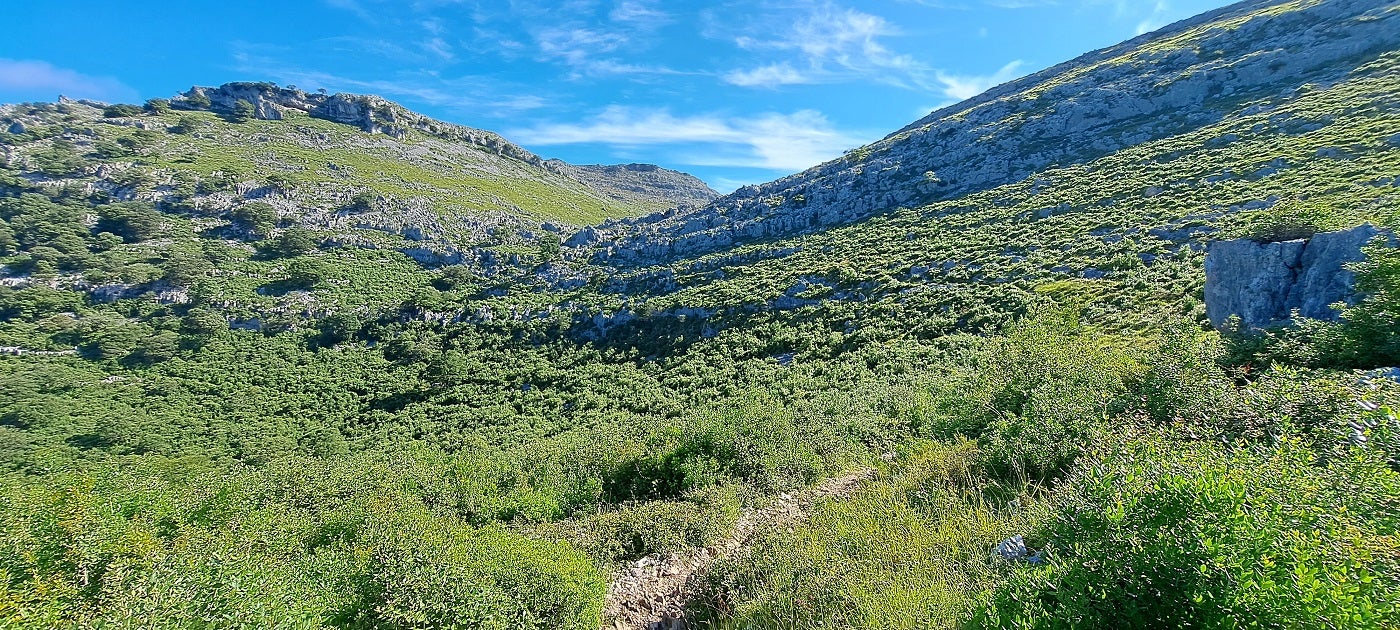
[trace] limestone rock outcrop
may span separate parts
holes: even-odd
[[[1343,231],[1319,233],[1308,239],[1263,243],[1248,239],[1217,241],[1209,245],[1205,262],[1205,298],[1208,319],[1216,328],[1223,328],[1231,317],[1237,316],[1244,327],[1262,328],[1286,324],[1296,315],[1311,319],[1334,320],[1341,314],[1330,306],[1336,303],[1355,304],[1359,298],[1354,287],[1354,274],[1345,266],[1364,259],[1363,247],[1383,232],[1370,224]]]

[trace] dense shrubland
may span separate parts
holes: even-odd
[[[1338,628],[1387,628],[1400,612],[1395,507],[1400,501],[1399,385],[1386,379],[1278,367],[1245,380],[1220,366],[1221,341],[1181,325],[1150,347],[1113,351],[1118,360],[1088,362],[1081,357],[1102,350],[1104,339],[1066,330],[1063,318],[1027,321],[987,347],[992,388],[933,382],[898,415],[931,419],[886,468],[883,477],[854,498],[829,502],[800,530],[771,532],[749,551],[711,573],[707,596],[698,609],[719,627],[999,627],[1296,627],[1303,619]],[[990,552],[999,541],[1021,533],[1041,562],[1005,561]],[[1016,378],[1030,365],[1064,379]]]
[[[1309,89],[1260,110],[953,201],[901,209],[824,232],[640,268],[609,269],[584,262],[555,236],[493,248],[499,266],[421,264],[400,251],[402,239],[287,212],[289,199],[334,179],[356,184],[336,198],[336,213],[379,212],[426,190],[450,206],[487,191],[540,218],[592,220],[621,209],[558,203],[572,192],[489,180],[468,191],[436,168],[270,140],[253,149],[229,139],[286,130],[349,141],[348,129],[318,119],[231,122],[157,102],[81,114],[72,105],[32,106],[45,122],[0,135],[0,264],[0,627],[597,627],[609,576],[623,562],[721,541],[745,509],[854,467],[875,466],[880,474],[854,494],[820,501],[803,524],[770,531],[705,574],[692,614],[715,627],[869,628],[980,627],[1393,627],[1399,617],[1400,385],[1366,370],[1400,364],[1400,255],[1377,245],[1356,271],[1367,298],[1335,322],[1225,336],[1203,327],[1201,249],[1213,237],[1291,238],[1366,221],[1397,228],[1398,67],[1392,53],[1334,85]],[[994,558],[997,542],[1022,534],[1040,563]],[[258,150],[275,154],[278,168],[259,171]]]

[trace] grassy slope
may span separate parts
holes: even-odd
[[[268,175],[281,174],[301,185],[305,205],[335,208],[356,192],[370,190],[398,203],[420,198],[445,216],[467,217],[495,213],[582,225],[612,217],[637,215],[651,207],[627,207],[601,197],[579,182],[531,165],[501,157],[470,144],[450,142],[415,131],[402,141],[289,111],[285,120],[231,123],[209,112],[172,112],[156,116],[146,115],[133,119],[154,127],[160,137],[143,148],[150,157],[133,161],[152,171],[157,180],[203,178],[221,172],[245,181],[265,181]],[[133,135],[136,130],[96,117],[84,121],[97,139],[115,140]],[[189,134],[164,133],[182,118],[198,121],[199,127]],[[26,150],[42,150],[42,142]]]

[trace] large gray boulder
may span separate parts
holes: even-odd
[[[1341,314],[1330,306],[1336,303],[1355,304],[1359,298],[1354,289],[1354,275],[1345,265],[1365,259],[1362,248],[1382,232],[1374,226],[1367,224],[1349,230],[1317,234],[1310,239],[1263,243],[1248,239],[1213,242],[1209,245],[1205,262],[1205,298],[1208,318],[1215,327],[1222,328],[1231,316],[1238,316],[1242,325],[1251,328],[1264,328],[1288,323],[1294,316],[1335,321]]]

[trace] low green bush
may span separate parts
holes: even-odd
[[[889,476],[868,484],[850,497],[833,497],[814,504],[806,521],[791,526],[763,530],[755,544],[720,562],[708,575],[695,614],[705,620],[703,627],[812,629],[821,628],[957,628],[999,583],[1000,570],[989,553],[998,542],[1027,528],[1035,513],[1033,498],[1020,495],[1014,507],[989,503],[974,489],[987,481],[979,472],[977,446],[967,441],[953,446],[922,442],[904,450]]]
[[[597,559],[607,562],[628,561],[652,554],[678,552],[690,548],[707,546],[723,537],[739,517],[740,504],[735,488],[718,486],[691,493],[687,501],[655,501],[623,505],[615,510],[609,510],[581,519],[574,524],[576,543]]]
[[[426,526],[408,526],[393,531],[394,542],[374,550],[369,563],[367,591],[372,618],[367,627],[504,630],[531,629],[593,630],[600,625],[603,596],[607,587],[606,579],[583,554],[561,543],[533,540],[505,530],[487,529],[465,534]]]
[[[975,628],[1293,628],[1301,624],[1333,628],[1378,628],[1388,626],[1400,612],[1400,545],[1392,503],[1400,494],[1400,476],[1377,457],[1361,452],[1329,466],[1318,466],[1311,450],[1289,439],[1267,451],[1229,450],[1213,445],[1152,440],[1126,445],[1101,462],[1080,467],[1068,481],[1050,519],[1035,536],[1047,542],[1044,566],[1021,566],[972,623]]]
[[[978,350],[962,377],[941,385],[940,404],[944,412],[929,425],[933,435],[947,440],[959,435],[979,440],[984,464],[993,475],[1005,479],[1048,479],[1059,475],[1113,426],[1107,421],[1114,412],[1130,407],[1128,386],[1143,372],[1143,366],[1111,339],[1082,329],[1072,312],[1040,313],[1029,316]]]
[[[773,491],[805,485],[816,479],[826,466],[822,456],[815,447],[817,427],[800,427],[794,421],[792,410],[771,399],[749,396],[721,409],[699,411],[687,422],[660,430],[637,455],[618,464],[604,481],[604,495],[614,501],[677,498],[688,492],[730,481],[741,482],[763,491]]]

